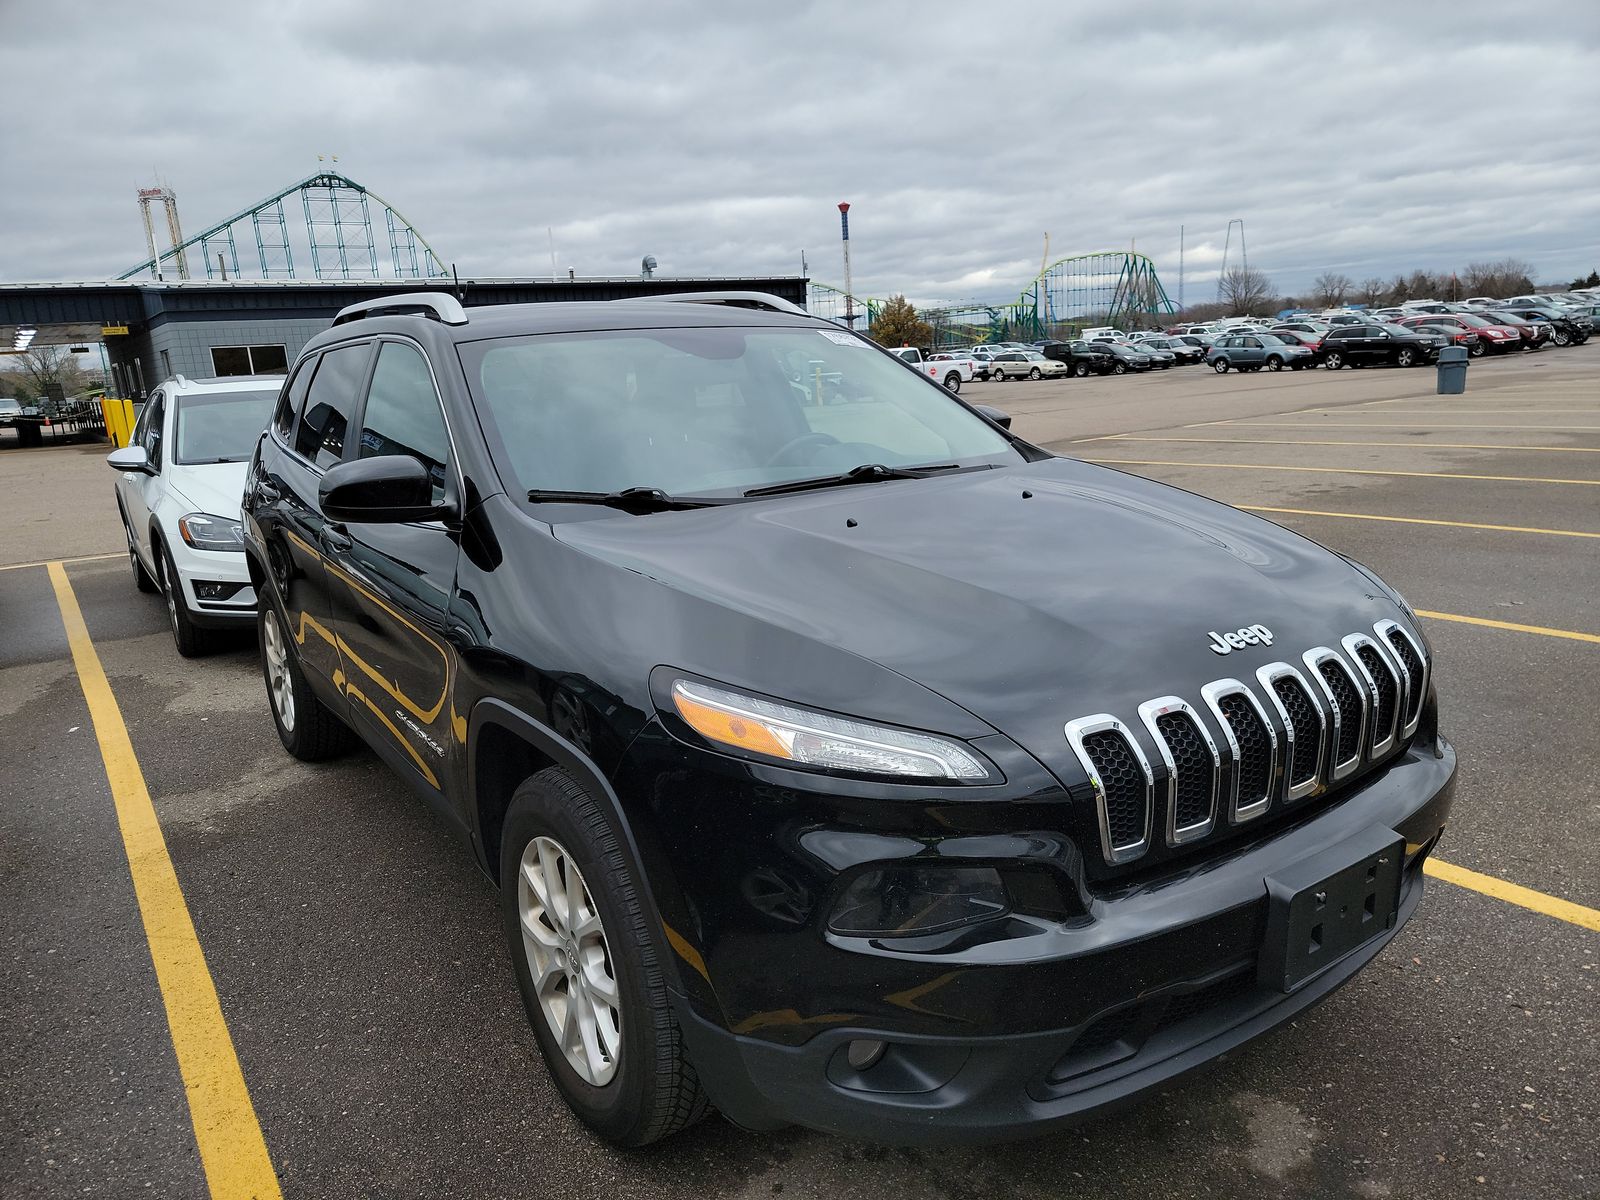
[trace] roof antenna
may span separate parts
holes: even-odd
[[[451,272],[455,287],[456,298],[459,302],[464,304],[464,292],[461,286],[458,274],[456,269],[456,265],[452,262],[451,267]]]

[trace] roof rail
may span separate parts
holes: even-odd
[[[771,294],[755,291],[704,291],[642,296],[630,298],[637,300],[713,304],[808,316],[812,315],[798,305]]]
[[[377,297],[350,305],[340,310],[334,319],[333,325],[379,315],[397,315],[417,312],[448,325],[464,325],[469,322],[465,310],[455,296],[442,292],[416,292]]]

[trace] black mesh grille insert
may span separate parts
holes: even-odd
[[[1389,736],[1394,718],[1398,699],[1398,683],[1391,669],[1374,647],[1368,644],[1361,644],[1356,651],[1361,662],[1374,681],[1377,691],[1377,704],[1374,716],[1373,744],[1377,744]]]
[[[1346,670],[1336,660],[1324,659],[1318,665],[1318,670],[1331,691],[1338,711],[1339,725],[1337,751],[1334,762],[1342,765],[1360,753],[1362,706],[1360,693]]]
[[[1403,718],[1405,724],[1410,724],[1419,711],[1423,699],[1422,692],[1423,663],[1409,639],[1398,629],[1390,629],[1387,636],[1390,644],[1404,665],[1410,678]]]
[[[1321,725],[1319,713],[1303,687],[1292,676],[1281,676],[1273,682],[1273,689],[1288,714],[1293,733],[1293,757],[1289,772],[1291,786],[1297,786],[1315,778],[1320,749]]]
[[[1271,782],[1271,748],[1268,732],[1255,708],[1244,695],[1236,692],[1222,698],[1218,704],[1239,748],[1239,757],[1236,769],[1239,781],[1239,807],[1248,807],[1267,798]]]
[[[1083,737],[1083,747],[1101,780],[1111,845],[1115,850],[1135,845],[1144,840],[1146,830],[1147,780],[1141,767],[1121,734],[1113,731],[1100,731]]]
[[[1181,829],[1201,824],[1208,820],[1211,810],[1215,764],[1210,749],[1192,718],[1182,711],[1164,714],[1156,719],[1157,730],[1166,743],[1176,768],[1175,827]]]

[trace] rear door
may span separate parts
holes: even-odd
[[[443,522],[327,524],[324,532],[334,629],[346,674],[345,688],[352,720],[363,727],[372,746],[431,793],[442,795],[446,761],[464,741],[464,721],[457,722],[450,704],[455,655],[446,637],[446,614],[455,583],[458,538]],[[430,362],[420,346],[408,340],[381,340],[356,429],[345,445],[345,459],[398,455],[418,459],[431,474],[435,502],[460,501],[450,440]]]

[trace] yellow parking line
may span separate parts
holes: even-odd
[[[0,565],[0,571],[15,570],[37,567],[46,567],[52,562],[60,562],[71,564],[127,557],[126,552],[120,552],[82,556],[71,558],[51,560],[41,560],[12,564]]]
[[[47,564],[82,691],[86,700],[110,786],[131,875],[184,1086],[196,1141],[212,1198],[270,1200],[282,1196],[223,1013],[130,738],[61,560]]]
[[[1292,428],[1310,430],[1329,428],[1408,429],[1422,428],[1426,432],[1437,432],[1455,429],[1514,430],[1550,432],[1600,432],[1600,426],[1551,426],[1516,424],[1496,424],[1474,425],[1465,424],[1445,425],[1429,430],[1416,423],[1346,423],[1324,422],[1307,423],[1263,422],[1239,420],[1200,423],[1211,426]],[[1199,424],[1183,426],[1185,428],[1199,428]]]
[[[1600,644],[1600,635],[1468,616],[1427,610],[1416,610],[1417,615],[1431,619],[1467,624],[1503,630],[1533,634],[1557,638]]]
[[[1592,931],[1600,932],[1600,911],[1430,857],[1424,861],[1424,873],[1456,885]]]
[[[1522,446],[1498,444],[1464,444],[1417,441],[1400,442],[1378,441],[1356,441],[1272,438],[1243,438],[1160,437],[1123,434],[1081,439],[1073,444],[1106,440],[1171,443],[1250,444],[1358,447],[1371,446],[1416,449],[1459,449],[1580,453],[1600,453],[1600,447],[1572,447]]]
[[[1344,512],[1250,505],[1236,505],[1245,511],[1302,515],[1343,519],[1401,523],[1430,526],[1456,527],[1492,531],[1511,532],[1596,539],[1600,539],[1600,532],[1591,532],[1515,526]]]
[[[1106,464],[1141,465],[1270,471],[1281,471],[1456,479],[1479,481],[1493,481],[1600,486],[1600,479],[1577,479],[1411,471],[1333,467],[1319,467],[1273,464],[1250,464],[1197,462],[1174,460],[1134,460],[1086,457],[1084,461]]]

